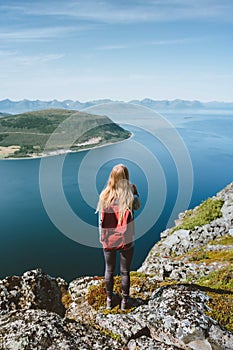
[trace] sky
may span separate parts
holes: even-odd
[[[125,101],[148,98],[160,100],[167,99],[181,99],[207,101],[233,101],[233,0],[225,0],[85,0],[81,1],[71,0],[0,0],[0,100],[8,98],[13,100],[30,99],[49,100],[53,99],[64,100],[68,99],[84,101],[109,98],[115,100]]]

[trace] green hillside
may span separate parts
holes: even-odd
[[[129,137],[130,133],[111,121],[108,117],[90,114],[86,113],[61,109],[47,109],[49,110],[36,111],[10,116],[0,118],[0,158],[14,158],[40,156],[61,150],[78,150],[98,146],[123,140]],[[50,137],[51,141],[51,134],[53,134],[52,143],[45,145]],[[72,144],[69,143],[72,138]]]

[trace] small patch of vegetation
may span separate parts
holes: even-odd
[[[114,333],[111,331],[102,327],[96,323],[92,321],[91,323],[90,321],[90,326],[94,328],[100,332],[111,338],[116,341],[123,344],[121,337],[119,334]]]
[[[106,298],[107,298],[104,279],[98,285],[90,286],[87,293],[87,300],[90,305],[96,310],[101,310],[105,314],[112,313],[110,314],[125,313],[132,311],[135,308],[133,307],[125,311],[122,311],[119,304],[118,304],[110,310],[105,310],[106,304]],[[152,292],[160,286],[159,283],[148,283],[148,277],[152,277],[154,276],[136,272],[131,272],[130,277],[131,281],[130,286],[131,284],[131,298],[137,298],[146,302]],[[121,296],[121,276],[114,276],[114,292],[119,300],[120,302]]]
[[[179,225],[175,227],[172,231],[172,233],[177,230],[182,229],[188,229],[192,230],[193,229],[197,226],[202,226],[209,223],[214,220],[222,216],[221,208],[222,208],[224,201],[220,199],[208,198],[207,200],[202,203],[201,204],[196,210],[191,210],[187,211],[183,220],[182,224]]]
[[[69,292],[67,291],[63,293],[62,298],[62,302],[66,310],[67,309],[68,309],[70,305],[73,301],[71,296]]]
[[[204,277],[202,277],[196,282],[201,285],[212,288],[226,290],[233,292],[233,266],[231,265],[230,265],[216,271],[211,272],[211,273]]]
[[[5,119],[1,121],[1,125],[5,128],[24,129],[31,129],[36,130],[40,132],[49,133],[53,132],[54,128],[54,124],[50,119],[43,117],[38,118],[30,115],[26,115],[24,116],[19,117],[21,118],[11,117],[5,118]]]
[[[206,313],[206,314],[216,320],[219,324],[227,329],[232,332],[233,332],[233,306],[232,308],[233,302],[233,294],[228,293],[222,294],[211,292],[206,293],[212,298],[208,304],[208,306],[212,309]]]
[[[226,328],[230,331],[233,332],[233,279],[233,266],[231,265],[221,269],[217,271],[212,272],[208,275],[199,279],[197,282],[199,285],[209,287],[214,289],[214,291],[207,292],[211,299],[208,304],[211,310],[207,312],[207,315],[211,317],[217,321],[220,325]],[[219,292],[215,291],[219,288]]]
[[[9,134],[0,134],[0,142],[4,140],[8,135]]]
[[[211,242],[209,243],[212,245],[233,245],[233,236],[227,235],[217,238]]]
[[[233,261],[233,249],[228,250],[224,250],[218,249],[220,250],[215,250],[205,251],[205,248],[202,249],[197,250],[199,251],[193,251],[186,254],[185,256],[186,258],[187,256],[189,261],[193,261],[199,263],[204,263],[209,264],[215,262],[225,262],[229,263],[229,262]]]
[[[19,150],[15,151],[14,156],[14,158],[28,157],[35,152],[35,151],[34,147],[29,145],[24,145],[26,146],[21,146]]]
[[[100,284],[97,285],[93,285],[88,288],[87,297],[86,295],[88,303],[96,310],[99,310],[100,308],[105,306],[107,294],[106,296],[105,284],[103,280]]]

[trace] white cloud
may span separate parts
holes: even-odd
[[[191,19],[202,19],[207,18],[224,19],[233,20],[231,15],[233,8],[233,3],[227,0],[218,1],[214,0],[175,0],[173,1],[169,0],[159,1],[155,0],[135,1],[115,1],[103,0],[99,1],[95,0],[78,1],[72,0],[74,1],[61,1],[57,7],[57,2],[51,1],[44,4],[44,6],[29,5],[20,10],[29,15],[56,16],[65,16],[77,18],[82,20],[86,20],[107,23],[129,23],[184,20]]]
[[[15,69],[15,64],[18,67],[22,66],[37,65],[41,63],[43,63],[42,64],[47,62],[54,61],[62,59],[66,55],[62,54],[51,54],[35,55],[31,55],[25,56],[27,55],[22,55],[18,52],[16,51],[0,50],[0,61],[2,66],[10,67],[9,66],[10,64],[11,68],[13,63]]]
[[[6,31],[1,31],[0,34],[0,40],[7,40],[5,41],[14,40],[14,41],[21,40],[29,41],[36,40],[44,40],[58,37],[63,36],[65,37],[68,33],[72,32],[77,31],[78,27],[70,27],[62,26],[61,27],[57,27],[35,28],[31,28],[23,30],[11,31],[10,30]]]
[[[64,57],[66,56],[62,54],[47,54],[47,55],[29,56],[23,56],[15,57],[15,59],[14,60],[19,63],[25,65],[31,65],[41,63],[45,63],[51,61],[59,60]]]
[[[98,47],[97,46],[97,50],[109,51],[114,50],[118,50],[131,49],[143,47],[147,46],[166,45],[186,44],[188,44],[199,41],[202,41],[206,39],[206,37],[196,38],[192,37],[188,38],[189,37],[185,38],[180,38],[164,40],[147,41],[134,43],[124,44],[115,44],[105,45]]]

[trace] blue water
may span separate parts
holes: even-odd
[[[0,278],[7,275],[20,274],[27,270],[40,267],[47,273],[54,276],[60,276],[69,281],[81,275],[102,275],[104,271],[104,265],[102,249],[85,246],[70,239],[57,229],[48,215],[42,203],[39,184],[39,176],[40,159],[31,160],[0,160],[0,233],[1,237],[0,254]],[[233,112],[217,113],[207,113],[165,113],[167,119],[171,121],[184,141],[191,157],[194,177],[192,194],[189,208],[193,207],[208,197],[213,195],[233,180]],[[137,269],[142,263],[151,247],[159,238],[160,232],[165,229],[175,203],[179,184],[176,166],[166,147],[144,130],[132,125],[128,129],[134,133],[134,140],[143,145],[155,155],[165,175],[167,192],[164,205],[161,213],[152,227],[141,237],[135,241],[135,253],[131,269]],[[62,178],[63,189],[68,202],[74,213],[90,224],[96,226],[96,237],[98,237],[97,222],[97,217],[93,208],[85,202],[80,190],[77,176],[80,165],[89,151],[69,154],[65,159]],[[140,194],[142,208],[135,214],[140,217],[148,197],[148,185],[147,178],[143,171],[143,167],[128,159],[121,158],[120,150],[122,146],[116,144],[96,150],[100,162],[104,153],[115,154],[119,155],[103,164],[98,172],[96,183],[98,191],[102,189],[106,182],[109,173],[113,165],[123,161],[129,168],[132,182],[136,183]],[[89,175],[93,169],[91,163],[82,181],[89,181]],[[149,215],[155,215],[156,209],[156,204],[149,209]],[[94,193],[92,186],[88,189],[93,196],[93,202],[97,202],[97,198]],[[59,156],[50,158],[51,164],[56,163]],[[156,173],[155,175],[155,187],[160,199],[160,188],[156,186]],[[125,148],[130,144],[124,141]]]

